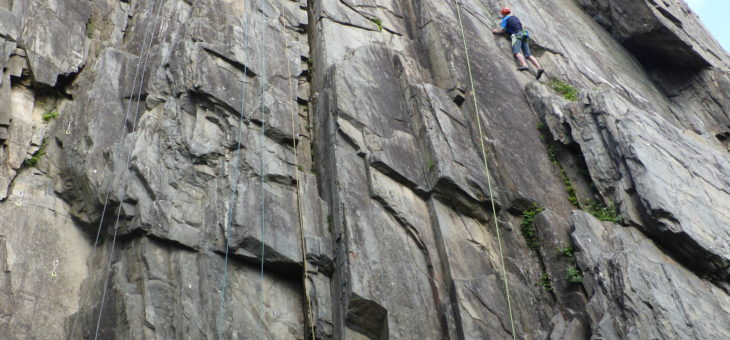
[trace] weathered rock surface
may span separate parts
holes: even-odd
[[[0,0],[0,257],[0,338],[209,339],[302,339],[361,339],[558,339],[681,338],[720,339],[730,337],[730,143],[730,59],[682,1],[551,0],[513,3],[513,9],[531,31],[533,50],[549,72],[543,80],[515,71],[507,40],[491,35],[500,1],[370,0],[224,0],[76,1]],[[560,79],[578,89],[580,100],[572,103],[550,89],[549,82]],[[620,223],[600,222],[579,208]],[[471,63],[467,66],[459,15]]]
[[[601,222],[585,212],[574,212],[570,222],[575,229],[572,236],[578,248],[577,261],[583,272],[585,289],[590,298],[586,308],[592,321],[594,338],[719,339],[730,337],[730,298],[727,293],[694,275],[660,250],[637,229],[608,222]],[[711,327],[696,327],[701,324],[715,325]]]

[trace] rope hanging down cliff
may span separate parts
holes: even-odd
[[[156,37],[156,34],[159,27],[161,10],[164,4],[160,0],[153,28],[153,34],[150,39],[146,54],[144,58],[137,95],[137,102],[134,109],[133,126],[130,134],[134,134],[136,130],[142,91],[144,83],[144,79],[147,68],[147,63],[149,59],[150,50],[153,42]],[[122,203],[117,209],[117,213],[115,219],[113,236],[103,288],[104,288],[102,295],[95,333],[95,340],[99,338],[99,333],[105,300],[108,289],[108,282],[111,271],[111,267],[113,259],[120,217],[121,215]],[[124,188],[126,184],[130,171],[128,171],[131,160],[132,152],[130,148],[127,158],[124,169],[128,170],[123,174],[123,178],[120,184],[120,202],[124,201],[125,192]],[[134,96],[134,92],[131,92],[132,99]],[[152,7],[154,13],[154,1]],[[122,129],[126,126],[122,124]],[[123,133],[121,138],[125,137]],[[120,140],[120,145],[123,143]]]
[[[225,247],[224,268],[221,283],[221,294],[219,314],[217,322],[217,339],[222,339],[222,330],[224,321],[226,294],[228,270],[230,229],[233,215],[234,204],[237,198],[237,194],[240,166],[240,156],[243,134],[243,128],[244,114],[246,111],[246,99],[245,92],[247,84],[247,79],[248,65],[244,63],[242,79],[241,106],[238,125],[237,146],[234,160],[231,163],[232,172],[231,181],[231,193],[228,204],[225,231]],[[248,37],[249,31],[249,27],[244,7],[244,12],[242,16],[242,24],[244,28],[243,36],[244,42],[244,53],[248,53],[249,49],[249,41]]]
[[[481,118],[479,111],[471,64],[461,14],[461,6],[459,0],[454,0],[457,9],[457,13],[460,30],[463,43],[470,84],[474,105],[475,115],[475,119],[477,123],[482,156],[484,164],[484,169],[487,180],[491,206],[492,210],[501,262],[505,294],[506,296],[513,339],[516,339],[516,334],[514,321],[509,290],[509,286],[507,276],[501,239],[499,223],[497,217],[496,209],[488,164],[487,152],[484,142],[484,134],[482,129]]]
[[[297,128],[299,125],[299,119],[297,119],[297,113],[294,107],[294,94],[293,87],[291,83],[291,68],[287,59],[286,67],[287,79],[287,84],[289,87],[289,108],[291,121],[292,148],[294,151],[294,165],[297,206],[297,217],[299,224],[299,243],[302,248],[302,289],[304,292],[304,301],[307,313],[307,322],[309,325],[310,336],[315,340],[314,319],[314,314],[312,311],[312,301],[309,295],[309,278],[307,262],[307,251],[306,240],[304,236],[304,218],[302,214],[301,179],[299,175],[299,150],[297,147]],[[286,32],[284,32],[284,40],[283,38],[285,56],[287,56],[287,51],[289,43]],[[286,29],[286,18],[282,14],[279,18],[282,26]],[[284,13],[280,2],[279,4],[279,12]]]
[[[292,129],[292,146],[294,154],[294,166],[296,191],[296,195],[298,222],[300,234],[300,243],[302,255],[303,267],[303,289],[305,300],[307,316],[306,315],[310,333],[312,340],[316,340],[315,326],[311,302],[308,287],[309,283],[308,274],[308,266],[306,254],[306,243],[304,231],[304,226],[302,213],[301,196],[300,175],[297,142],[297,129],[298,123],[297,114],[294,105],[294,99],[293,88],[291,82],[291,71],[289,63],[287,61],[287,81],[289,93],[290,113],[290,117]],[[283,34],[284,51],[286,52],[288,48],[288,42],[287,33]],[[283,15],[279,17],[285,30],[286,28],[286,20]],[[284,13],[279,2],[279,9],[280,13]]]
[[[267,80],[266,75],[265,52],[264,54],[266,39],[266,31],[267,25],[263,25],[259,47],[262,52],[260,55],[261,78],[260,85],[260,101],[261,131],[259,137],[260,177],[260,205],[261,241],[259,291],[259,326],[260,332],[259,339],[264,340],[264,268],[265,258],[265,247],[266,243],[265,238],[265,224],[266,220],[265,209],[265,193],[264,189],[265,179],[265,149],[264,138],[266,129],[265,102],[264,97]],[[264,4],[264,0],[261,0],[259,4],[261,12],[265,8]],[[264,15],[264,22],[266,20]]]
[[[120,129],[120,140],[117,144],[121,149],[123,146],[123,140],[126,135],[124,131],[129,120],[130,110],[136,89],[138,91],[137,102],[134,120],[135,123],[138,111],[142,85],[149,55],[150,48],[156,36],[157,28],[159,21],[162,4],[159,4],[155,20],[150,19],[145,30],[142,47],[139,55],[130,92],[130,102],[125,112],[124,121]],[[108,205],[112,188],[112,181],[109,181],[101,215],[93,248],[90,254],[89,258],[93,258],[98,247],[105,215]],[[72,338],[78,323],[78,319],[81,313],[77,312],[73,320],[72,325],[68,334],[68,338]],[[105,282],[103,295],[99,312],[99,320],[101,319],[106,291],[107,285]],[[146,13],[150,15],[155,15],[154,10],[155,1],[152,1],[152,9]],[[82,300],[82,304],[89,298],[91,294],[89,289]],[[95,338],[98,338],[99,325],[99,321],[97,324]],[[136,127],[136,122],[132,127],[132,133],[134,133]],[[129,167],[129,162],[131,158],[128,158],[125,169]],[[126,181],[122,181],[121,186],[124,187]],[[140,70],[140,69],[144,70],[143,71],[140,78]],[[70,127],[66,133],[69,134]],[[107,270],[110,270],[110,263]],[[139,80],[139,89],[137,86]]]

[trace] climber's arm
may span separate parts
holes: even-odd
[[[496,35],[501,35],[506,33],[507,21],[507,16],[506,16],[501,20],[500,25],[500,29],[494,29],[493,28],[492,33]]]

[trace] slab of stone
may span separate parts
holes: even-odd
[[[593,338],[726,338],[730,333],[730,299],[726,292],[709,282],[700,278],[669,257],[637,229],[599,221],[587,213],[575,211],[571,217],[571,224],[574,229],[572,237],[577,246],[576,258],[584,277],[583,284],[590,298],[587,307],[591,320]]]

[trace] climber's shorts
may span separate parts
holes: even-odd
[[[514,54],[523,53],[526,58],[531,56],[529,44],[529,35],[524,32],[526,31],[519,31],[511,35],[512,47],[512,53]]]

